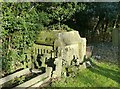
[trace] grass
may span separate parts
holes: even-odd
[[[120,71],[117,65],[109,63],[101,62],[96,62],[93,64],[93,68],[82,69],[82,70],[77,71],[77,73],[75,77],[70,77],[64,78],[66,77],[61,78],[61,80],[59,81],[53,82],[51,86],[54,87],[119,87],[120,89]]]

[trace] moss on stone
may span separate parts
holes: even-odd
[[[59,35],[57,34],[65,31],[60,30],[51,30],[53,31],[47,30],[49,31],[39,31],[41,32],[37,35],[35,43],[39,44],[52,45],[54,44],[55,39],[59,38],[58,37],[57,35]]]

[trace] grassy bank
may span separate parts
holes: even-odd
[[[84,69],[77,71],[77,73],[75,77],[62,78],[60,79],[62,80],[58,81],[52,83],[52,87],[120,87],[120,71],[117,65],[112,64],[110,63],[100,62],[96,62],[93,64],[93,68],[85,69]]]

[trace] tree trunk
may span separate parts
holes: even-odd
[[[101,20],[98,16],[98,20],[96,24],[93,28],[92,34],[91,38],[92,36],[92,41],[94,42],[95,41],[94,37],[95,39],[95,34],[97,30],[97,28],[99,25],[101,21]]]
[[[113,24],[113,28],[116,28],[118,20],[119,15],[117,14],[115,21]]]
[[[106,20],[106,24],[105,27],[104,32],[106,32],[108,27],[109,22],[110,21]]]
[[[104,20],[101,27],[101,31],[103,31],[104,27]]]
[[[105,27],[105,17],[104,20],[102,21],[102,25],[101,29],[102,27],[101,32],[103,33],[105,31],[103,31]]]
[[[94,31],[95,33],[98,26],[99,25],[101,20],[99,19],[97,23],[93,29],[93,33]]]

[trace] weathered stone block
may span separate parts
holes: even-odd
[[[80,63],[81,62],[82,62],[84,58],[84,57],[86,54],[86,39],[85,38],[81,38],[81,40],[79,44],[79,48],[78,46],[79,50]]]
[[[67,45],[75,44],[79,42],[80,41],[80,37],[78,31],[71,31],[69,32],[65,32],[59,33],[59,36],[64,44]]]
[[[52,67],[47,67],[46,69],[46,73],[49,78],[51,78],[52,71]]]
[[[56,58],[54,62],[54,63],[56,66],[55,71],[53,71],[53,75],[52,76],[53,78],[57,77],[61,77],[62,67],[62,59],[60,58]]]

